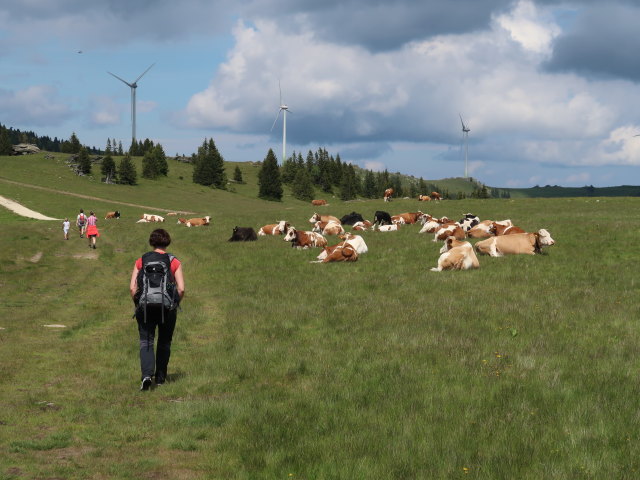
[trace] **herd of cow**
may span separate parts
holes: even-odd
[[[431,271],[454,270],[464,270],[480,267],[476,253],[498,257],[511,254],[530,254],[541,253],[541,248],[555,243],[546,229],[541,229],[536,232],[528,232],[516,226],[509,220],[480,220],[475,214],[467,213],[460,221],[453,221],[446,217],[436,218],[420,211],[392,215],[384,211],[375,211],[373,223],[364,219],[360,213],[352,212],[339,219],[335,216],[315,214],[308,220],[313,226],[311,230],[303,230],[297,229],[284,220],[263,226],[257,232],[251,227],[235,227],[228,241],[256,241],[258,236],[283,235],[285,241],[290,242],[292,246],[300,249],[321,248],[322,252],[317,257],[317,262],[357,261],[360,255],[367,252],[368,248],[362,236],[353,233],[368,230],[382,232],[398,231],[403,225],[422,224],[419,234],[428,233],[434,235],[433,242],[443,242],[437,267],[432,268]],[[210,225],[210,216],[188,219],[179,217],[176,223],[191,227]],[[165,217],[144,213],[136,223],[146,223],[165,222]],[[342,241],[332,246],[328,245],[327,236],[336,236]],[[108,212],[105,218],[120,218],[120,212]],[[473,245],[465,240],[470,239],[482,239]],[[177,216],[177,212],[168,212],[166,216]],[[346,232],[344,226],[350,226],[352,231]]]
[[[540,253],[543,246],[549,246],[555,243],[547,230],[541,228],[538,232],[530,233],[512,224],[511,220],[494,221],[490,220],[481,221],[476,215],[466,213],[460,221],[452,221],[446,217],[436,218],[419,211],[392,215],[384,211],[376,211],[373,222],[367,221],[360,214],[353,212],[339,219],[335,216],[315,214],[308,220],[314,227],[310,230],[299,230],[292,226],[285,220],[262,226],[257,233],[252,227],[235,227],[229,241],[256,241],[258,236],[273,235],[284,235],[284,240],[290,242],[293,247],[304,249],[311,248],[321,248],[322,252],[317,256],[317,262],[357,261],[360,255],[367,252],[368,248],[363,238],[353,232],[367,230],[383,232],[397,231],[403,225],[421,223],[422,227],[418,233],[432,233],[434,242],[444,241],[437,267],[432,268],[433,271],[452,270],[464,270],[480,267],[476,253],[497,257],[510,254],[531,254]],[[342,242],[329,247],[326,236],[338,236]],[[482,239],[473,246],[465,239]],[[351,232],[345,232],[344,225],[351,226]]]

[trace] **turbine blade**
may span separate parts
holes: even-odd
[[[279,109],[276,117],[270,131],[272,131],[279,117],[280,113],[282,110],[283,109]]]
[[[132,84],[131,84],[118,76],[110,72],[106,72],[108,73],[124,83],[130,87],[132,87]]]
[[[144,75],[155,65],[155,62],[147,68],[133,83],[136,84],[142,77]]]

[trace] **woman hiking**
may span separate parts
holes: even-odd
[[[154,249],[136,260],[130,279],[130,294],[136,306],[135,316],[137,320],[140,343],[140,361],[142,382],[140,390],[150,390],[153,376],[157,385],[163,385],[166,380],[172,340],[177,318],[177,306],[184,296],[185,288],[181,261],[165,251],[172,241],[169,234],[165,229],[156,229],[150,234],[149,243]],[[167,294],[171,299],[171,306],[167,308],[161,304],[157,306],[151,305],[141,298],[149,287],[148,277],[158,271],[165,271],[168,278],[166,285]],[[157,350],[154,356],[154,342],[156,327],[158,331],[158,341]]]

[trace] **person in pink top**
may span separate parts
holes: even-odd
[[[97,219],[93,211],[91,210],[90,215],[87,219],[87,237],[89,241],[89,248],[96,249],[96,238],[100,236],[97,227]]]

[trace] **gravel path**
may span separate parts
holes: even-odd
[[[41,220],[61,220],[55,218],[49,217],[29,209],[14,201],[6,198],[0,195],[0,205],[22,216],[36,219]]]

